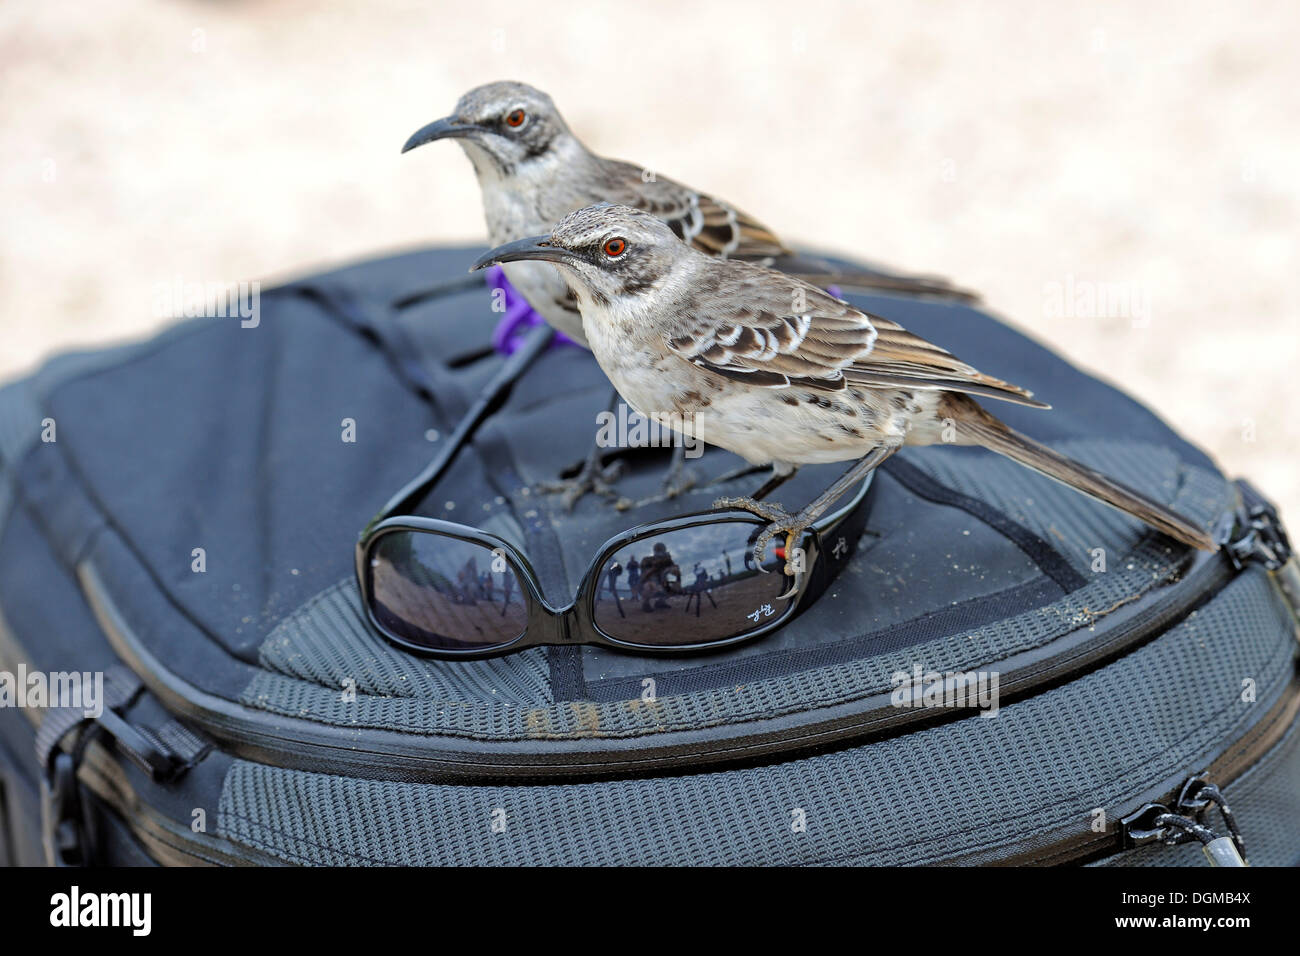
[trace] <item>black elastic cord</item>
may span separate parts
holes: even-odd
[[[1239,853],[1244,859],[1246,855],[1242,834],[1234,813],[1217,785],[1206,783],[1196,792],[1195,796],[1206,800],[1218,807]]]
[[[387,517],[408,512],[422,499],[448,468],[461,448],[485,418],[499,408],[508,396],[515,382],[548,347],[555,333],[551,326],[542,324],[529,332],[518,349],[508,358],[486,386],[482,389],[469,409],[459,422],[451,435],[427,466],[414,478],[398,491],[364,528],[360,536],[364,539],[373,526]]]
[[[284,287],[284,291],[294,293],[313,302],[328,316],[339,321],[378,348],[403,382],[426,401],[436,405],[436,385],[418,358],[418,354],[395,321],[382,329],[361,306],[353,292],[341,286],[324,286],[315,283]],[[402,342],[394,343],[389,341],[389,336],[403,338]]]
[[[1172,813],[1164,813],[1157,816],[1154,821],[1156,826],[1162,828],[1168,828],[1173,831],[1162,841],[1167,845],[1180,845],[1195,839],[1204,845],[1208,845],[1219,837],[1213,830],[1197,822],[1191,818]]]
[[[984,502],[956,491],[938,482],[919,468],[895,455],[881,466],[893,477],[915,494],[932,502],[956,507],[968,512],[1010,540],[1038,565],[1041,570],[1068,594],[1084,586],[1087,582],[1050,544],[1035,533]]]

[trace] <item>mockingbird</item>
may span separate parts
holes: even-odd
[[[759,565],[772,535],[786,533],[787,573],[794,573],[789,556],[804,530],[839,497],[903,445],[947,443],[984,446],[1130,514],[1185,544],[1212,551],[1217,547],[1207,533],[1158,502],[1012,430],[976,403],[972,395],[1047,409],[1026,390],[984,374],[887,319],[868,314],[806,282],[749,263],[713,258],[681,242],[667,225],[631,207],[603,203],[569,214],[548,234],[510,242],[484,255],[474,269],[496,262],[542,261],[556,266],[575,295],[589,344],[600,366],[626,400],[642,414],[661,421],[689,421],[695,437],[730,450],[756,465],[772,465],[773,477],[750,498],[721,498],[714,506],[747,510],[770,522],[754,548]],[[803,464],[856,461],[829,489],[795,514],[761,500]]]
[[[471,90],[462,97],[451,115],[422,127],[407,140],[403,152],[436,140],[456,138],[469,158],[478,177],[490,241],[496,245],[547,231],[566,214],[597,202],[612,201],[640,208],[665,221],[676,236],[708,255],[760,263],[817,284],[968,300],[975,297],[935,277],[892,275],[860,267],[843,266],[793,252],[765,225],[728,203],[636,165],[595,155],[574,136],[548,95],[520,82],[495,82]],[[563,278],[546,263],[519,261],[502,264],[508,279],[546,321],[579,344],[587,345],[579,311]],[[546,489],[565,492],[569,505],[588,489],[614,498],[596,451],[575,482],[553,484]],[[680,490],[681,458],[677,457],[667,483],[669,496]]]

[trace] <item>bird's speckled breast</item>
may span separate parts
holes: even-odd
[[[602,367],[627,402],[641,414],[671,423],[681,420],[696,438],[733,452],[754,464],[799,463],[829,463],[854,460],[883,443],[931,443],[936,437],[908,433],[915,414],[928,425],[923,407],[933,402],[939,394],[857,388],[836,392],[797,387],[767,389],[743,385],[700,368],[682,369],[688,363],[679,356],[649,348],[611,349],[596,347]]]

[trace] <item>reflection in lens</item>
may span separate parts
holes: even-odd
[[[396,531],[381,535],[370,549],[370,571],[372,578],[372,610],[378,622],[394,636],[413,644],[439,650],[480,650],[509,644],[525,632],[527,615],[527,597],[509,564],[484,546],[436,534]]]
[[[753,563],[753,544],[763,526],[745,521],[729,521],[660,533],[639,539],[610,556],[601,571],[592,615],[597,626],[616,641],[645,646],[676,646],[716,642],[751,631],[779,619],[791,601],[777,599],[787,588],[791,579],[783,574],[784,559],[769,546],[764,567],[771,573],[761,573]]]

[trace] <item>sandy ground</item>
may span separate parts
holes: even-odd
[[[450,145],[399,157],[400,143],[420,124],[448,112],[462,90],[490,79],[522,78],[551,92],[577,131],[597,150],[635,160],[730,198],[799,241],[872,256],[907,269],[939,272],[982,292],[992,309],[1143,399],[1235,473],[1248,474],[1300,516],[1295,372],[1300,328],[1297,173],[1300,169],[1300,6],[1293,2],[1097,4],[910,2],[873,3],[368,3],[10,0],[0,6],[0,209],[0,378],[19,373],[53,350],[143,335],[161,324],[156,292],[167,283],[267,279],[421,242],[478,239],[483,224],[469,164]]]

